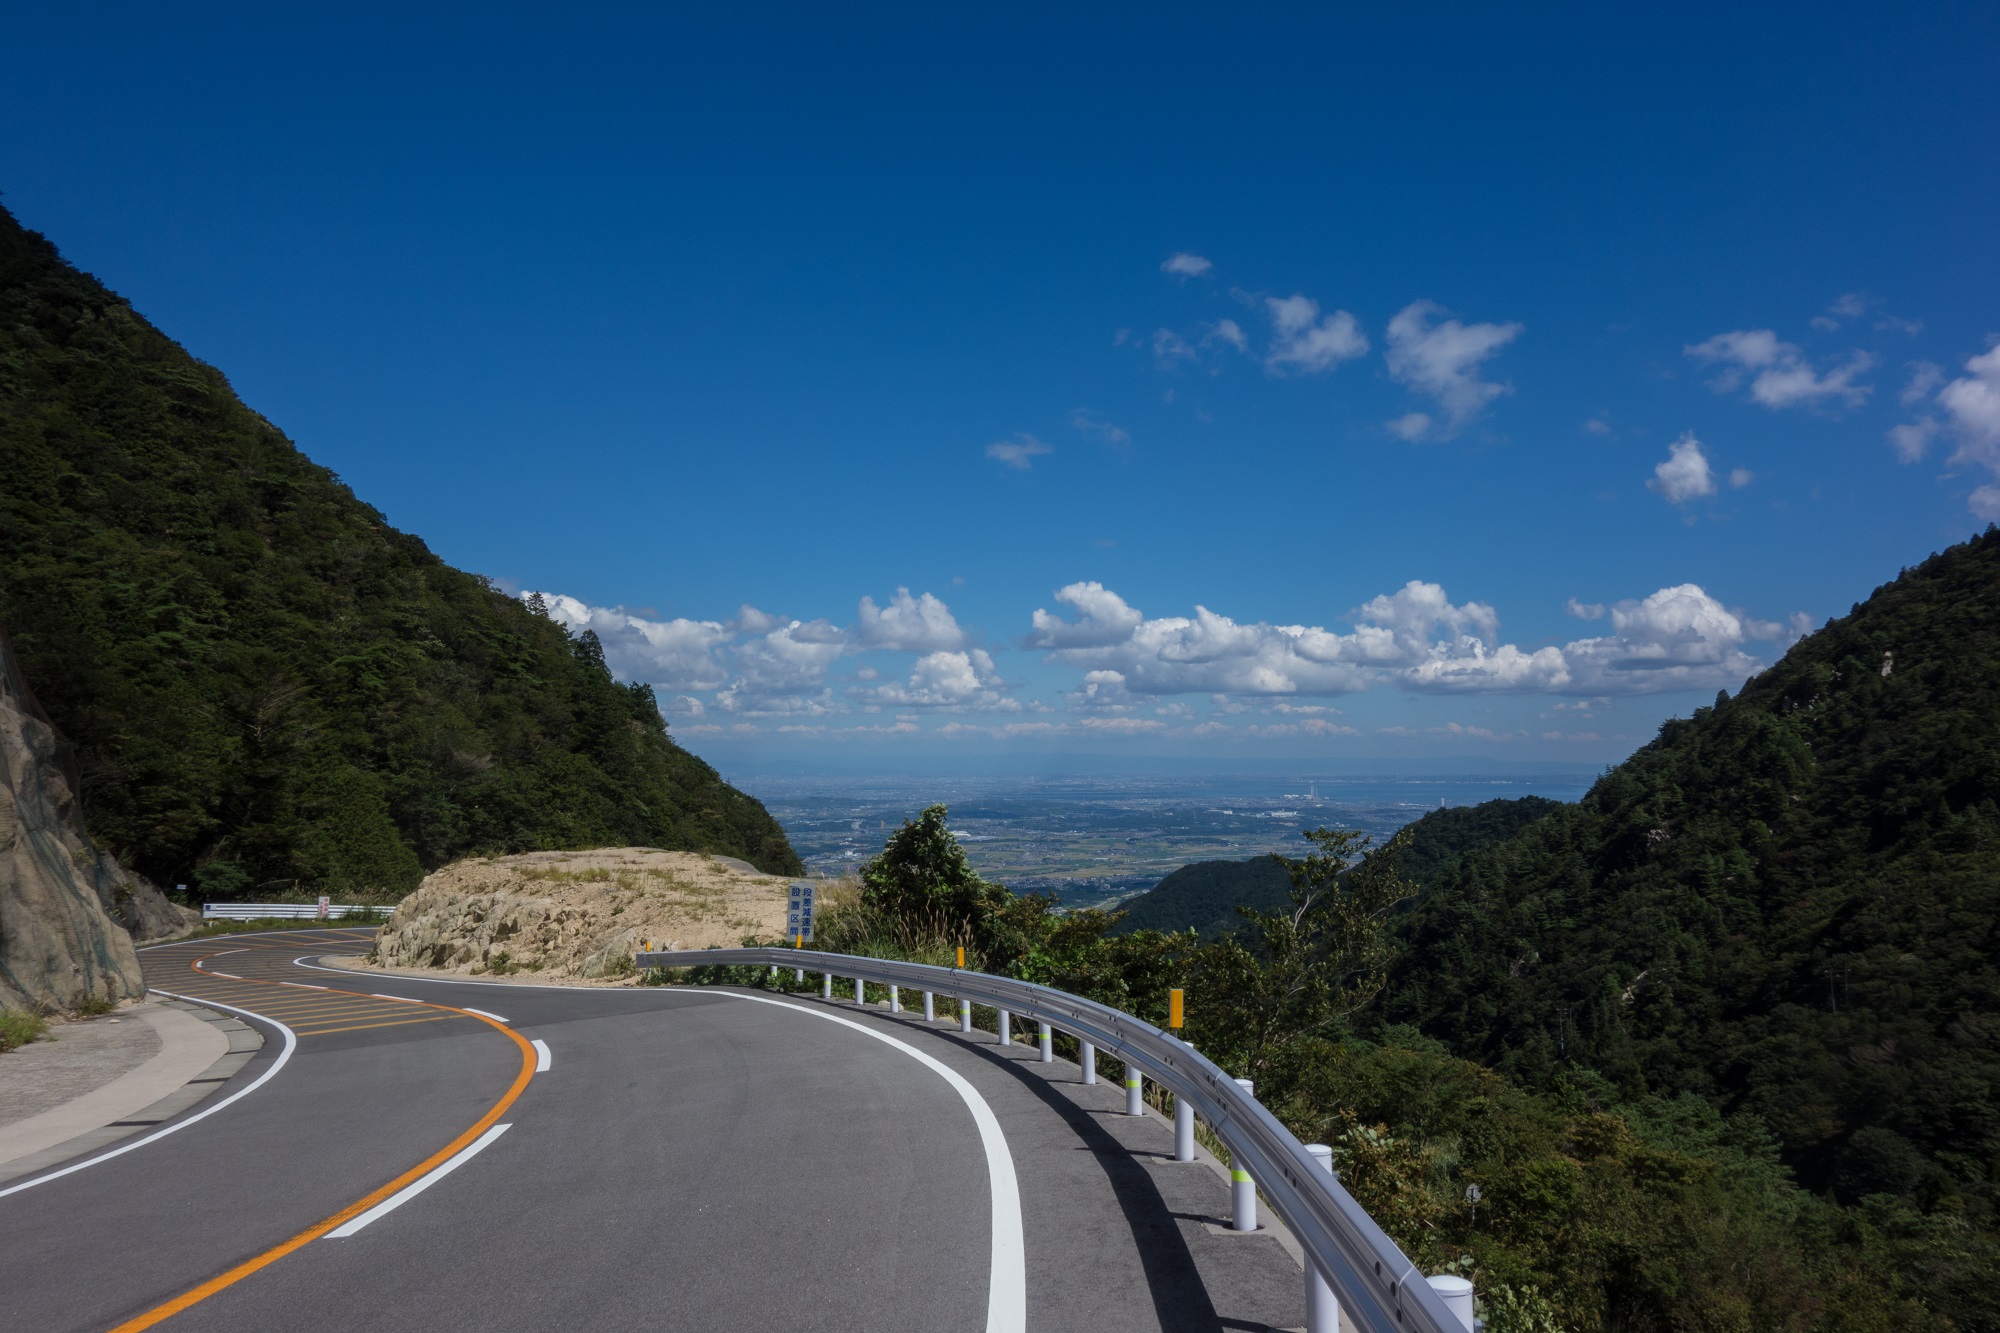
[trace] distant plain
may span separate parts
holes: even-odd
[[[1027,777],[759,776],[741,784],[766,805],[814,874],[849,874],[881,848],[890,831],[928,805],[941,802],[950,807],[950,823],[978,872],[1019,892],[1054,892],[1069,906],[1105,906],[1153,887],[1164,875],[1190,862],[1303,851],[1302,830],[1322,826],[1360,829],[1382,839],[1432,809],[1531,795],[1572,802],[1587,792],[1592,776],[1576,772],[1547,775],[1432,775],[1289,777],[1271,775]]]

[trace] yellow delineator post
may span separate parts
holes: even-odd
[[[1195,1161],[1194,1118],[1192,1104],[1177,1094],[1175,1101],[1175,1161],[1186,1162]],[[1174,987],[1170,992],[1169,1027],[1178,1032],[1184,1025],[1184,991]]]
[[[971,1004],[969,1000],[961,998],[959,1002],[960,1016],[959,1029],[961,1033],[970,1033],[972,1029],[972,1019]],[[956,967],[963,970],[966,966],[965,955],[965,947],[961,945],[956,948]]]
[[[795,969],[795,983],[799,984],[803,984],[804,972],[803,968]],[[802,948],[802,932],[795,932],[795,939],[794,946],[796,950]]]

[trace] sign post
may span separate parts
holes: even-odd
[[[317,919],[322,920],[328,919],[330,915],[330,897],[326,895],[320,895],[317,902]]]
[[[809,941],[813,939],[814,885],[809,882],[792,882],[788,901],[786,933],[796,941]]]

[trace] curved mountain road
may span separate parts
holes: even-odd
[[[1122,1116],[1116,1088],[1081,1086],[1075,1067],[882,1008],[715,989],[577,988],[420,980],[318,967],[317,956],[361,952],[367,932],[334,929],[225,937],[165,946],[142,954],[153,987],[237,1011],[267,1030],[266,1049],[172,1133],[0,1199],[0,1329],[555,1329],[594,1325],[688,1330],[739,1327],[809,1330],[1245,1330],[1295,1325],[1303,1319],[1298,1269],[1270,1237],[1218,1234],[1227,1191],[1203,1166],[1173,1163],[1164,1127]]]

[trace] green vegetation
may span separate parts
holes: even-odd
[[[1192,929],[1205,941],[1235,932],[1244,924],[1236,909],[1271,910],[1287,902],[1291,882],[1280,859],[1267,855],[1240,860],[1215,860],[1190,863],[1164,876],[1154,888],[1118,904],[1122,918],[1116,929],[1119,934],[1144,930],[1179,931]]]
[[[411,889],[424,871],[470,853],[636,844],[735,854],[772,873],[800,873],[800,861],[767,811],[669,739],[649,686],[616,684],[593,635],[576,636],[477,577],[446,566],[416,538],[398,531],[237,399],[220,373],[194,360],[99,283],[64,263],[49,243],[0,212],[0,618],[44,707],[75,748],[93,837],[148,878],[221,901],[288,892],[391,897]]]
[[[1765,1124],[1804,1185],[1846,1202],[1992,1234],[2000,1198],[2000,967],[1994,958],[2000,899],[2000,533],[1988,533],[1925,562],[1796,647],[1737,695],[1672,723],[1584,798],[1440,875],[1400,929],[1405,946],[1379,1011],[1539,1089],[1575,1067],[1594,1069],[1628,1097],[1694,1095]]]
[[[1118,904],[1122,917],[1114,932],[1194,930],[1205,942],[1239,931],[1245,924],[1237,909],[1242,907],[1261,912],[1276,910],[1289,901],[1291,881],[1282,858],[1267,855],[1244,859],[1194,862],[1166,875],[1153,889]],[[1421,887],[1473,849],[1502,841],[1535,820],[1562,808],[1559,802],[1535,796],[1432,811],[1410,827],[1411,836],[1398,855],[1399,874]]]
[[[4,1052],[40,1039],[46,1031],[47,1021],[42,1015],[15,1009],[0,1009],[0,1052]]]
[[[866,875],[855,913],[874,952],[894,953],[906,910],[922,910],[932,937],[966,939],[982,966],[1093,996],[1158,1023],[1169,985],[1187,988],[1189,1039],[1231,1073],[1256,1077],[1259,1097],[1302,1139],[1332,1144],[1347,1188],[1426,1271],[1471,1272],[1493,1333],[1551,1330],[2000,1330],[1989,1287],[2000,1266],[2000,939],[2000,533],[1991,530],[1908,571],[1744,687],[1662,732],[1574,806],[1515,802],[1433,813],[1372,853],[1358,834],[1315,830],[1312,855],[1290,863],[1287,896],[1223,938],[1115,929],[1114,914],[1055,914],[1044,901],[969,882],[938,809],[900,831]]]

